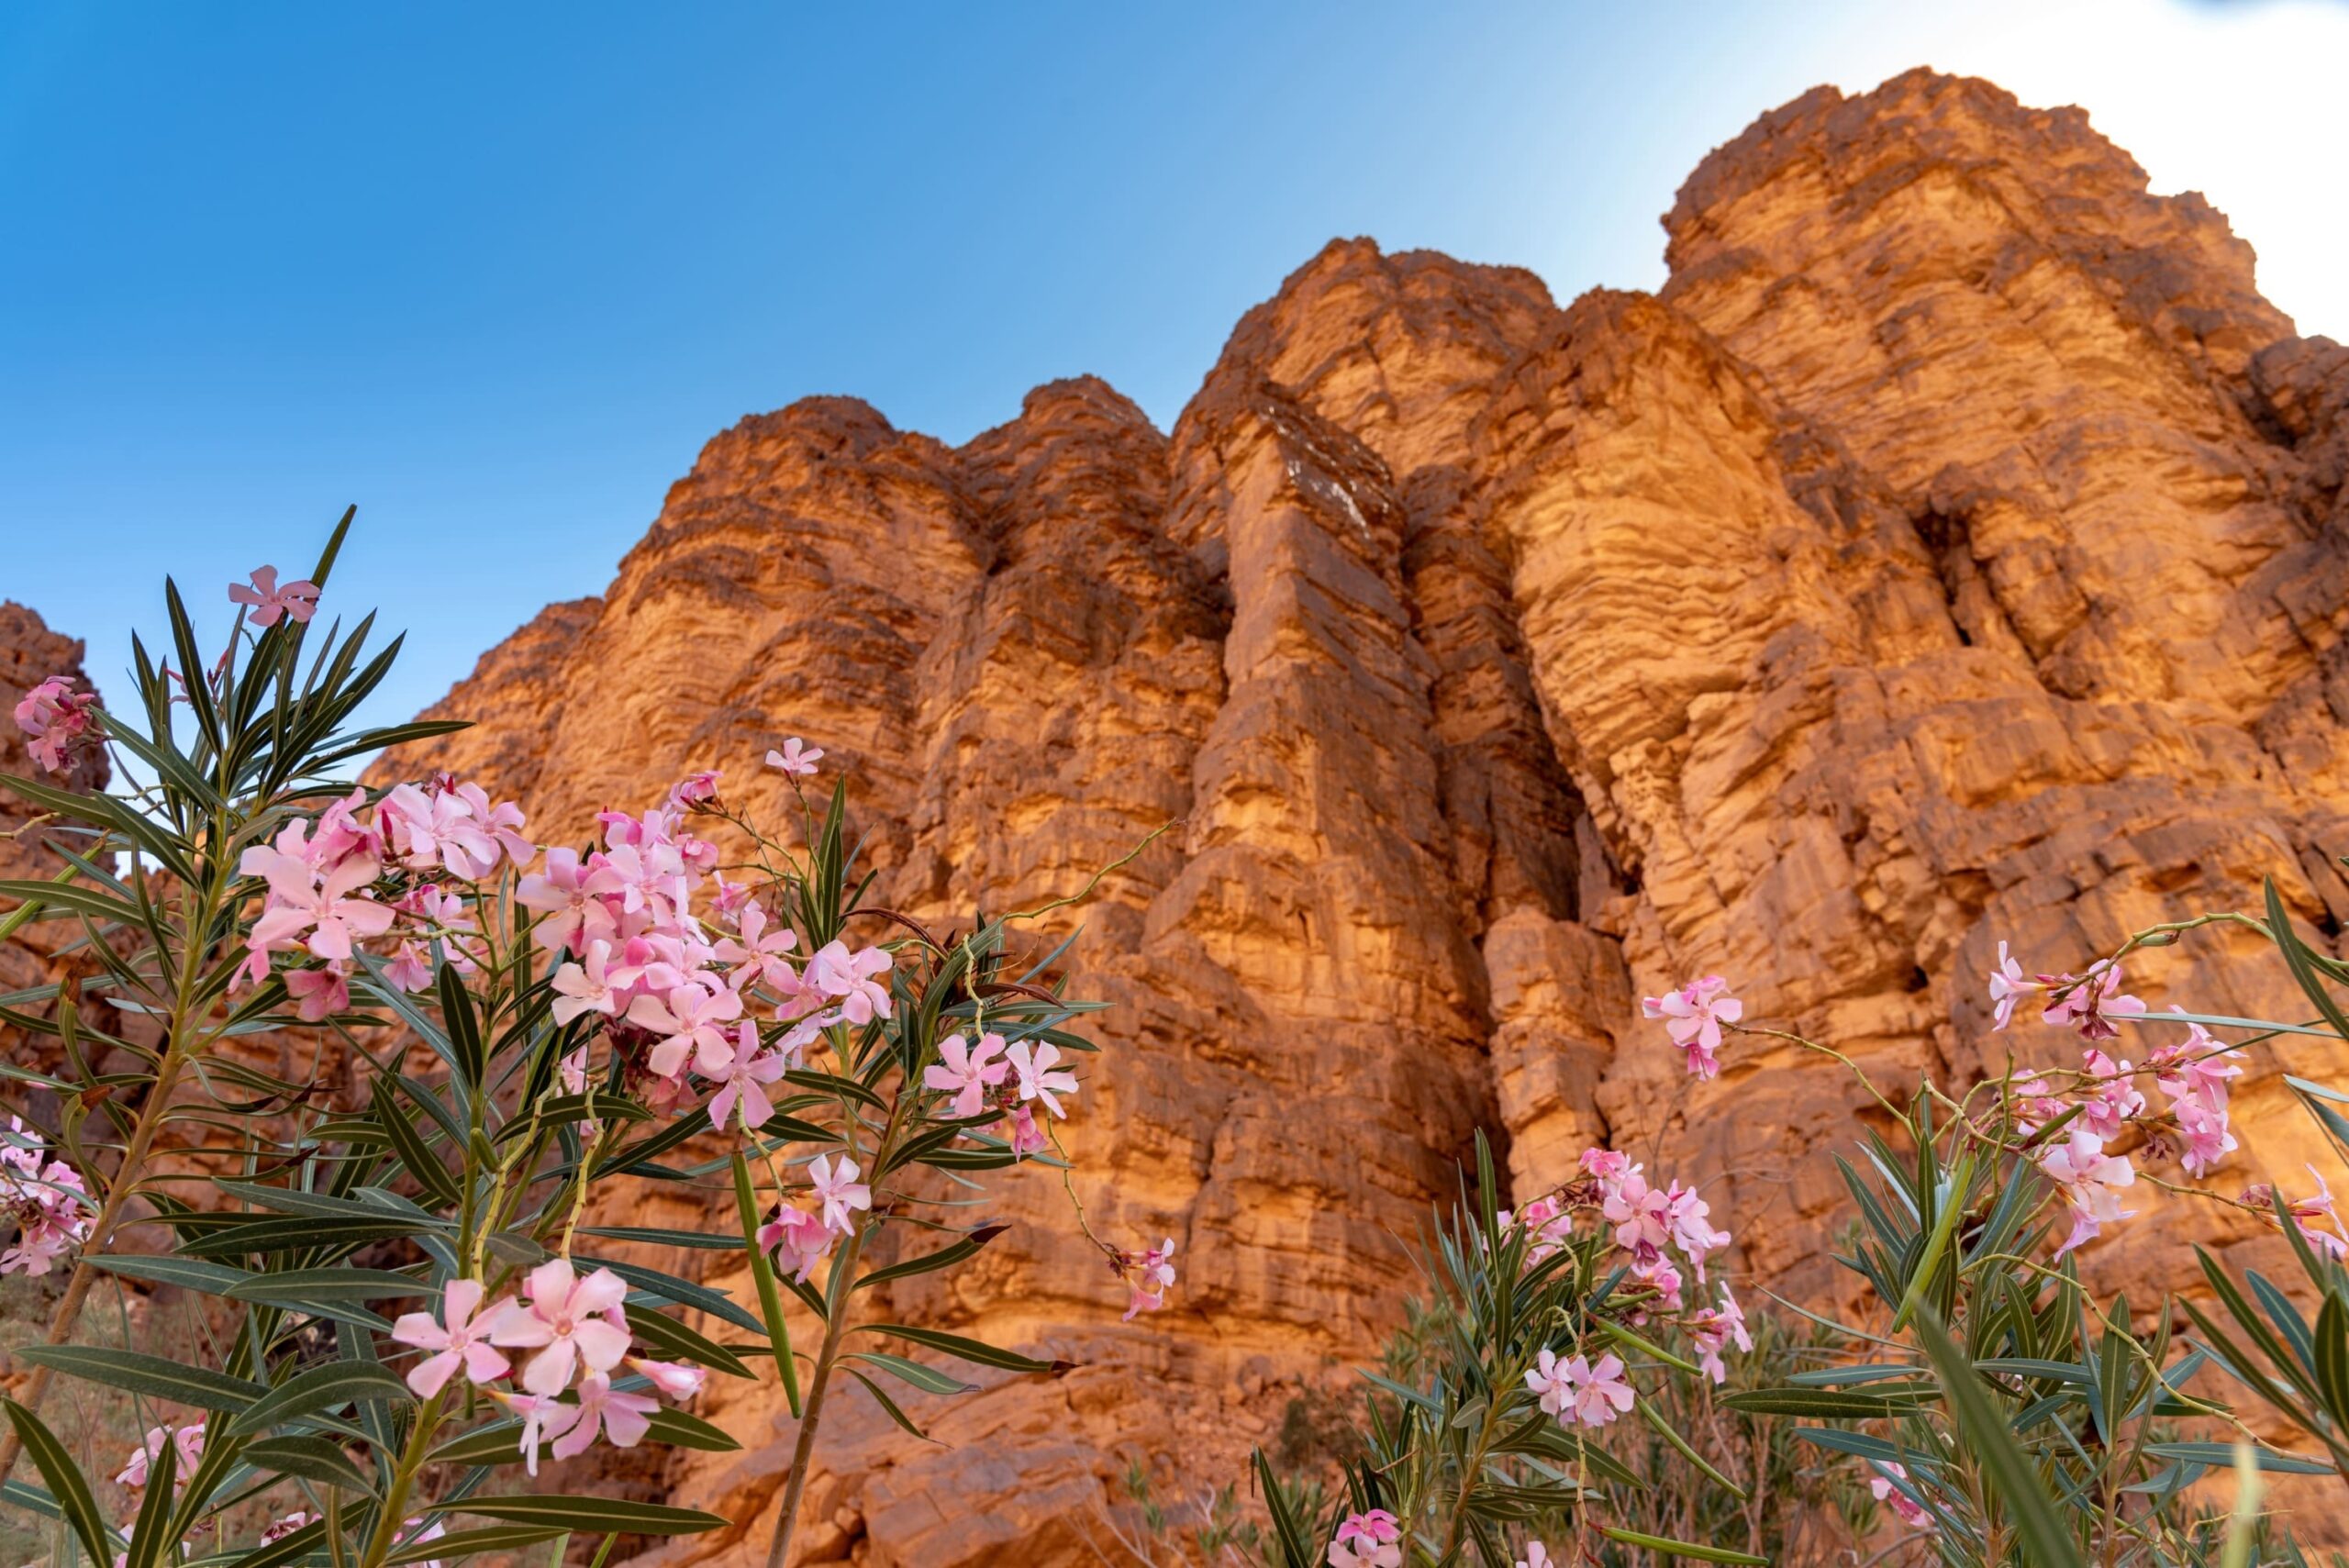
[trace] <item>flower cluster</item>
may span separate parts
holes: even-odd
[[[46,1274],[59,1257],[88,1238],[91,1223],[84,1186],[80,1173],[67,1162],[49,1157],[39,1135],[11,1116],[7,1131],[0,1136],[0,1216],[15,1226],[15,1244],[0,1256],[0,1273],[23,1273],[31,1275]]]
[[[2326,1179],[2312,1165],[2308,1167],[2318,1186],[2314,1196],[2288,1201],[2285,1207],[2293,1227],[2312,1250],[2337,1262],[2349,1262],[2349,1232],[2344,1230]],[[2269,1184],[2255,1184],[2242,1192],[2239,1201],[2273,1220],[2277,1203],[2274,1188]],[[2331,1230],[2320,1229],[2315,1222],[2321,1220],[2331,1223]]]
[[[121,1472],[114,1477],[116,1484],[134,1492],[144,1488],[149,1477],[150,1466],[161,1455],[167,1442],[175,1451],[174,1489],[183,1488],[201,1460],[206,1435],[206,1423],[201,1419],[184,1426],[150,1428],[141,1445],[131,1452]]]
[[[1547,1347],[1538,1352],[1536,1366],[1525,1372],[1525,1384],[1538,1397],[1541,1408],[1564,1425],[1605,1426],[1631,1409],[1636,1400],[1620,1359],[1612,1353],[1602,1354],[1595,1364],[1582,1354],[1562,1359]]]
[[[49,773],[68,772],[75,752],[94,749],[106,739],[95,712],[99,701],[94,693],[74,694],[71,676],[50,675],[30,689],[13,709],[15,721],[28,740],[30,756]]]
[[[393,1325],[393,1340],[430,1352],[407,1372],[407,1384],[420,1398],[436,1397],[459,1372],[524,1418],[519,1448],[534,1475],[540,1442],[551,1438],[556,1457],[570,1458],[592,1446],[599,1431],[616,1447],[632,1447],[646,1434],[656,1399],[614,1386],[613,1375],[624,1363],[672,1398],[685,1399],[699,1392],[705,1374],[695,1367],[633,1356],[625,1307],[626,1284],[609,1269],[598,1268],[582,1279],[569,1260],[555,1257],[529,1271],[520,1294],[484,1306],[484,1287],[478,1280],[459,1277],[445,1286],[440,1319],[428,1313],[406,1313]],[[507,1350],[534,1351],[514,1379],[518,1392],[494,1386],[514,1373]]]
[[[1686,1053],[1687,1073],[1702,1080],[1712,1080],[1720,1073],[1718,1054],[1722,1043],[1721,1025],[1736,1023],[1742,1016],[1742,1002],[1727,994],[1728,982],[1717,974],[1698,978],[1663,996],[1642,998],[1642,1015],[1651,1019],[1663,1019],[1672,1041]]]
[[[1909,1471],[1898,1462],[1875,1460],[1870,1466],[1876,1473],[1870,1479],[1870,1492],[1877,1501],[1889,1507],[1905,1524],[1924,1533],[1934,1533],[1937,1528],[1932,1517],[1908,1489]]]
[[[1401,1524],[1395,1515],[1385,1508],[1375,1508],[1348,1515],[1339,1526],[1326,1560],[1328,1568],[1400,1568],[1403,1559],[1401,1546]]]

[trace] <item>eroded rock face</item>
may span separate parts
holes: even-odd
[[[1531,274],[1334,243],[1247,317],[1169,438],[1097,381],[1041,387],[1013,422],[952,450],[838,398],[749,419],[711,442],[603,598],[551,606],[435,709],[484,723],[391,766],[451,766],[522,797],[541,837],[578,838],[596,807],[641,804],[706,765],[770,816],[788,796],[756,761],[784,733],[809,736],[852,773],[885,903],[938,920],[1069,895],[1163,823],[1177,826],[1103,879],[1078,950],[1074,992],[1113,1000],[1074,1132],[1090,1224],[1128,1246],[1173,1235],[1185,1278],[1170,1311],[1133,1326],[1041,1173],[996,1188],[1014,1229],[970,1273],[903,1281],[886,1309],[1068,1356],[1082,1369],[920,1410],[947,1449],[912,1444],[852,1390],[828,1429],[805,1562],[1074,1564],[1128,1457],[1175,1462],[1194,1480],[1230,1479],[1305,1379],[1370,1351],[1411,1284],[1398,1251],[1483,1127],[1500,1132],[1520,1196],[1563,1178],[1582,1147],[1605,1140],[1705,1184],[1749,1272],[1795,1294],[1831,1296],[1832,1164],[1867,1098],[1833,1063],[1744,1040],[1718,1084],[1690,1084],[1634,1001],[1695,973],[1729,975],[1756,1018],[1834,1043],[1886,1085],[2068,1053],[2047,1030],[1991,1034],[1979,981],[2001,939],[2041,966],[2072,965],[2148,922],[2237,902],[2272,873],[2328,935],[2347,914],[2349,653],[2343,652],[2349,354],[2292,328],[2254,290],[2249,250],[2199,196],[2165,198],[2075,110],[2030,111],[1988,84],[1915,72],[1854,99],[1822,89],[1767,116],[1695,172],[1667,219],[1674,277],[1660,297],[1597,292],[1560,310]],[[743,1518],[773,1500],[792,1432],[778,1400],[719,1380],[707,1400],[747,1451],[681,1465],[674,1496]],[[2140,993],[2229,1014],[2289,1008],[2281,971],[2214,936],[2149,958]],[[2181,1285],[2191,1240],[2264,1246],[2199,1209],[2161,1213],[2087,1254],[2110,1278]],[[2297,1173],[2306,1139],[2276,1072],[2343,1070],[2280,1048],[2242,1092],[2243,1176]],[[750,1561],[763,1546],[761,1529],[671,1547],[674,1561]]]
[[[32,776],[57,786],[81,791],[104,788],[109,767],[102,750],[77,748],[70,771],[62,775],[46,773],[30,759],[25,738],[9,716],[29,689],[53,674],[71,676],[77,693],[90,690],[83,665],[84,643],[50,629],[39,614],[11,600],[0,600],[0,773]],[[60,954],[76,934],[57,922],[35,922],[0,944],[0,994],[72,978],[96,966]],[[61,862],[42,851],[45,817],[11,792],[0,791],[0,878],[17,879],[54,874]],[[14,1028],[0,1023],[0,1049],[11,1061],[34,1048]],[[14,906],[14,900],[0,899],[0,910]]]

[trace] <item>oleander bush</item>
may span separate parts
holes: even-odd
[[[1031,1164],[1064,1164],[1059,1137],[1088,1043],[1043,954],[1018,961],[1019,913],[938,931],[867,903],[841,784],[810,794],[824,754],[794,737],[765,755],[799,802],[791,822],[763,825],[731,805],[715,770],[538,840],[518,807],[446,775],[362,788],[346,773],[380,749],[460,728],[439,720],[354,731],[352,717],[398,651],[372,649],[373,622],[319,624],[347,514],[308,578],[284,584],[267,567],[228,592],[227,635],[204,643],[195,613],[169,583],[161,656],[136,640],[133,702],[112,708],[61,676],[39,684],[14,712],[37,763],[54,774],[101,746],[139,784],[106,795],[0,779],[40,812],[55,874],[0,884],[2,938],[36,920],[64,928],[91,980],[0,997],[0,1018],[49,1043],[39,1067],[8,1064],[0,1179],[12,1305],[39,1294],[44,1322],[14,1356],[33,1372],[6,1404],[5,1504],[60,1563],[374,1567],[652,1536],[754,1525],[784,1562],[828,1399],[867,1398],[911,1429],[892,1389],[961,1392],[956,1362],[1035,1374],[1052,1365],[962,1336],[873,1318],[864,1286],[966,1262],[1001,1232],[937,1190],[973,1195]],[[690,1408],[709,1375],[774,1380],[799,1424],[775,1517],[761,1522],[559,1488],[562,1468],[596,1446],[736,1447]],[[739,1221],[731,1237],[595,1224],[645,1183],[712,1189]],[[608,1255],[637,1242],[727,1247],[747,1257],[754,1302]],[[131,1326],[126,1283],[176,1286],[213,1304],[203,1331],[175,1351]],[[1104,1245],[1132,1313],[1162,1306],[1174,1277],[1170,1243],[1132,1253]],[[74,1457],[117,1428],[130,1440],[111,1488],[135,1500],[128,1517],[99,1503],[107,1470]],[[103,1394],[106,1430],[58,1429],[60,1384]],[[884,1229],[904,1233],[895,1263],[871,1262]],[[795,1344],[785,1305],[796,1300],[816,1325]],[[513,1467],[556,1483],[551,1493],[517,1488]]]

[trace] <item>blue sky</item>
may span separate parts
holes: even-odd
[[[1010,416],[1035,382],[1093,371],[1169,423],[1242,312],[1334,234],[1533,266],[1563,299],[1596,284],[1652,287],[1662,280],[1660,214],[1694,162],[1762,111],[1821,81],[1856,91],[1916,62],[1991,75],[2034,103],[2079,102],[2168,189],[2201,187],[2261,250],[2263,283],[2305,329],[2349,336],[2333,70],[2349,53],[2349,7],[2308,4],[2187,6],[2160,0],[1995,0],[1980,6],[1313,4],[1293,6],[859,7],[42,5],[0,11],[0,589],[90,643],[102,686],[127,662],[126,607],[152,626],[166,570],[202,605],[256,563],[304,567],[345,502],[362,509],[337,598],[417,633],[378,717],[412,713],[548,599],[599,591],[710,433],[815,392],[863,395],[898,424],[958,440]]]

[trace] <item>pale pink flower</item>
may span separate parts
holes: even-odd
[[[1666,1253],[1642,1249],[1633,1253],[1630,1272],[1634,1280],[1656,1292],[1659,1298],[1653,1306],[1667,1313],[1678,1313],[1684,1305],[1682,1274]],[[1635,1322],[1645,1322],[1644,1311],[1633,1314]]]
[[[776,1254],[778,1263],[803,1283],[833,1245],[834,1233],[815,1215],[790,1206],[783,1206],[755,1234],[762,1249]]]
[[[1579,1159],[1579,1165],[1586,1173],[1601,1183],[1618,1183],[1632,1167],[1626,1153],[1592,1147],[1586,1150]]]
[[[1013,1108],[1008,1121],[1008,1142],[1015,1155],[1022,1156],[1041,1152],[1050,1146],[1050,1139],[1035,1120],[1032,1107],[1023,1104]]]
[[[573,1458],[593,1445],[599,1424],[605,1435],[615,1447],[633,1448],[650,1429],[649,1415],[659,1407],[651,1396],[612,1389],[607,1373],[597,1371],[582,1379],[578,1387],[577,1417],[565,1432],[553,1442],[552,1452],[556,1458]]]
[[[264,907],[251,929],[247,945],[257,950],[273,948],[307,935],[305,945],[315,957],[345,962],[352,956],[356,940],[382,936],[396,918],[395,910],[361,895],[380,874],[380,866],[369,857],[355,856],[340,861],[317,876],[306,860],[278,849],[256,846],[245,851],[239,862],[240,874],[263,876],[269,887]]]
[[[712,906],[720,919],[730,923],[737,919],[741,910],[753,901],[754,889],[750,883],[729,883],[721,874],[716,878],[716,892],[712,899]]]
[[[817,1154],[807,1169],[815,1195],[820,1203],[822,1221],[827,1228],[844,1235],[854,1229],[851,1210],[870,1210],[871,1201],[870,1188],[856,1180],[860,1173],[858,1164],[844,1154],[835,1163],[829,1155]]]
[[[1727,1231],[1714,1229],[1709,1220],[1709,1207],[1693,1188],[1684,1188],[1675,1180],[1666,1190],[1666,1220],[1674,1240],[1690,1262],[1698,1281],[1705,1279],[1703,1262],[1709,1254],[1730,1245],[1732,1239]]]
[[[1402,1562],[1400,1522],[1393,1513],[1382,1508],[1350,1514],[1339,1526],[1326,1559],[1328,1568],[1399,1568]]]
[[[1728,983],[1721,976],[1709,974],[1663,996],[1642,998],[1643,1017],[1665,1020],[1668,1037],[1687,1053],[1687,1072],[1704,1081],[1717,1077],[1720,1069],[1717,1055],[1722,1042],[1721,1024],[1737,1022],[1742,1016],[1742,1002],[1726,994]]]
[[[781,751],[770,750],[766,756],[766,765],[790,775],[813,776],[818,771],[816,764],[825,754],[821,749],[807,749],[799,737],[787,738]]]
[[[2048,1074],[2037,1069],[2026,1069],[2014,1073],[2009,1083],[2009,1104],[2017,1127],[2027,1136],[2063,1114],[2069,1106],[2054,1091],[2053,1082]]]
[[[628,1364],[649,1380],[661,1394],[674,1400],[682,1402],[696,1396],[703,1389],[707,1375],[703,1369],[683,1363],[630,1356]]]
[[[760,980],[786,995],[796,995],[800,988],[799,977],[782,956],[796,948],[796,933],[787,927],[770,928],[772,918],[762,905],[752,900],[741,907],[738,921],[739,938],[723,938],[715,944],[714,954],[718,962],[734,967],[728,983],[736,989]]]
[[[412,993],[422,990],[433,983],[433,972],[429,952],[423,942],[412,939],[400,941],[384,966],[384,978],[400,990]]]
[[[30,688],[14,708],[14,720],[28,739],[29,754],[49,773],[62,773],[70,767],[70,754],[82,740],[94,744],[106,739],[94,712],[98,700],[95,694],[75,695],[71,691],[72,678],[54,674]]]
[[[232,602],[248,607],[251,623],[265,629],[274,625],[281,617],[290,617],[295,623],[306,623],[312,617],[320,591],[317,584],[306,579],[279,585],[277,568],[267,564],[252,571],[250,585],[231,584],[227,594]]]
[[[2214,1111],[2199,1099],[2188,1097],[2176,1100],[2172,1107],[2183,1146],[2179,1160],[2187,1172],[2199,1178],[2206,1175],[2239,1146],[2230,1130],[2228,1113],[2223,1106]]]
[[[282,975],[289,996],[295,1004],[296,1016],[305,1022],[317,1022],[351,1007],[347,969],[341,963],[328,963],[315,969],[289,969]]]
[[[175,1468],[174,1493],[184,1486],[201,1461],[206,1434],[206,1422],[199,1420],[184,1426],[150,1428],[142,1445],[132,1451],[123,1470],[114,1478],[117,1484],[129,1490],[139,1490],[146,1485],[151,1462],[160,1455],[166,1441],[174,1449]]]
[[[1528,1388],[1538,1396],[1541,1408],[1565,1425],[1605,1426],[1631,1408],[1635,1394],[1623,1376],[1625,1364],[1612,1353],[1604,1354],[1595,1365],[1581,1354],[1563,1361],[1546,1347],[1538,1353],[1537,1365],[1524,1375]]]
[[[1741,1307],[1725,1282],[1721,1284],[1720,1306],[1699,1310],[1688,1320],[1692,1337],[1699,1354],[1699,1366],[1718,1386],[1726,1381],[1726,1369],[1720,1352],[1728,1344],[1734,1343],[1742,1352],[1753,1350],[1753,1340]]]
[[[15,1223],[15,1243],[0,1259],[0,1274],[21,1273],[30,1276],[44,1275],[69,1251],[85,1241],[93,1226],[81,1173],[64,1161],[47,1158],[44,1141],[17,1118],[10,1117],[8,1133],[0,1136],[0,1219]]]
[[[845,1022],[861,1027],[876,1017],[890,1018],[893,1003],[887,988],[877,977],[889,973],[894,962],[888,951],[873,946],[852,954],[843,942],[836,940],[817,951],[808,961],[805,981],[827,996],[841,1000],[841,1014]]]
[[[1525,1550],[1526,1555],[1515,1562],[1514,1568],[1554,1568],[1553,1560],[1543,1543],[1538,1540],[1528,1541]]]
[[[1057,1047],[1050,1043],[1021,1040],[1009,1046],[1008,1055],[1017,1075],[1018,1091],[1020,1101],[1039,1101],[1054,1118],[1065,1119],[1066,1114],[1057,1096],[1076,1092],[1080,1084],[1072,1073],[1051,1070],[1061,1055]]]
[[[1902,1521],[1912,1528],[1930,1533],[1937,1530],[1932,1516],[1896,1483],[1907,1482],[1909,1474],[1905,1467],[1896,1462],[1879,1461],[1871,1462],[1878,1473],[1870,1479],[1870,1490],[1877,1501],[1887,1504]]]
[[[947,1036],[939,1044],[941,1062],[926,1068],[922,1078],[926,1088],[955,1094],[951,1108],[956,1118],[971,1118],[981,1114],[988,1088],[1002,1084],[1010,1067],[1002,1058],[1006,1048],[1003,1037],[994,1032],[984,1033],[974,1051],[960,1032]]]
[[[584,1361],[589,1372],[608,1373],[627,1352],[630,1341],[623,1306],[627,1284],[609,1269],[600,1268],[580,1280],[569,1260],[556,1257],[530,1270],[523,1289],[530,1304],[506,1302],[490,1327],[490,1338],[496,1346],[540,1348],[523,1371],[519,1383],[531,1394],[552,1396],[569,1385],[576,1363]]]
[[[505,1299],[481,1311],[484,1287],[477,1279],[451,1279],[443,1293],[442,1310],[445,1322],[436,1322],[429,1313],[417,1312],[400,1316],[389,1335],[395,1342],[437,1352],[418,1362],[407,1374],[408,1385],[422,1399],[437,1395],[462,1365],[470,1382],[481,1385],[506,1374],[511,1366],[507,1357],[490,1344],[490,1328],[512,1303]]]
[[[1131,1320],[1139,1312],[1158,1310],[1163,1307],[1165,1292],[1174,1284],[1175,1272],[1171,1260],[1176,1246],[1170,1236],[1159,1245],[1146,1251],[1129,1274],[1130,1303],[1122,1320]]]
[[[2043,1173],[2059,1187],[2068,1206],[2074,1228],[2055,1255],[2060,1257],[2099,1234],[2102,1226],[2131,1217],[2120,1207],[2120,1192],[2133,1184],[2136,1173],[2126,1158],[2105,1154],[2102,1140],[2084,1129],[2071,1130],[2043,1153],[2039,1162]]]
[[[524,1418],[518,1451],[524,1455],[528,1473],[536,1476],[540,1448],[547,1440],[560,1437],[579,1419],[580,1407],[562,1401],[553,1395],[496,1393],[495,1396],[509,1409]]]
[[[262,1531],[260,1544],[267,1545],[282,1540],[312,1524],[320,1522],[325,1516],[299,1508],[274,1520]]]
[[[1998,944],[1998,966],[1988,974],[1988,993],[1994,1007],[1994,1031],[2007,1029],[2018,1003],[2025,996],[2046,990],[2044,984],[2026,978],[2019,962],[2009,955],[2009,943],[2002,940]]]
[[[2065,996],[2050,1004],[2043,1015],[2045,1022],[2076,1029],[2088,1042],[2118,1037],[2119,1028],[2110,1021],[2113,1017],[2141,1015],[2146,1010],[2144,1002],[2132,995],[2118,994],[2123,974],[2119,965],[2100,959]],[[2075,976],[2042,976],[2048,989],[2074,982]]]
[[[610,943],[598,940],[588,943],[580,962],[566,962],[558,967],[551,984],[559,996],[551,1005],[551,1015],[558,1025],[566,1024],[584,1013],[594,1012],[611,1017],[618,1005],[608,977]]]
[[[2084,1068],[2094,1084],[2076,1124],[2103,1140],[2118,1139],[2128,1120],[2143,1113],[2147,1104],[2130,1076],[2132,1065],[2127,1060],[2117,1060],[2092,1047],[2084,1055]]]
[[[2319,1188],[2315,1196],[2289,1201],[2286,1209],[2301,1236],[2312,1248],[2327,1253],[2336,1261],[2349,1260],[2349,1232],[2343,1232],[2326,1178],[2311,1164],[2308,1167]],[[2257,1184],[2243,1190],[2240,1200],[2267,1216],[2274,1212],[2276,1194],[2269,1184]],[[2311,1222],[2320,1218],[2331,1221],[2334,1229],[2330,1233],[2317,1229]]]
[[[2155,1085],[2174,1101],[2194,1100],[2211,1112],[2225,1112],[2232,1079],[2242,1075],[2244,1052],[2220,1040],[2200,1024],[2190,1024],[2184,1042],[2159,1047],[2149,1054],[2146,1065],[2155,1070]]]
[[[1652,1189],[1638,1165],[1630,1166],[1605,1196],[1602,1211],[1606,1218],[1616,1226],[1616,1244],[1626,1251],[1659,1252],[1666,1246],[1671,1237],[1672,1201],[1668,1194]]]
[[[785,1056],[773,1052],[760,1054],[757,1025],[747,1018],[739,1025],[738,1048],[724,1073],[722,1084],[707,1106],[712,1126],[722,1130],[738,1106],[740,1109],[745,1132],[763,1125],[774,1113],[763,1086],[781,1079],[791,1064]]]
[[[666,1037],[648,1056],[648,1064],[654,1074],[674,1078],[683,1071],[690,1052],[694,1068],[707,1077],[723,1075],[734,1058],[734,1047],[723,1026],[742,1017],[740,995],[721,986],[714,989],[689,982],[668,989],[664,999],[640,995],[629,1005],[628,1019]]]
[[[535,941],[543,948],[581,952],[588,942],[600,939],[609,940],[617,930],[614,914],[606,902],[607,895],[621,894],[626,884],[618,872],[599,855],[583,862],[576,850],[564,847],[549,848],[543,870],[521,876],[515,892],[516,901],[544,915],[532,930]]]
[[[667,803],[672,809],[684,810],[717,798],[721,773],[717,770],[705,770],[690,775],[674,785],[669,793]]]
[[[403,1522],[401,1537],[397,1544],[404,1547],[442,1539],[447,1533],[446,1519],[436,1516],[429,1522],[421,1516],[406,1518]],[[442,1560],[433,1559],[420,1563],[411,1564],[409,1568],[445,1568]],[[535,1475],[535,1457],[531,1462],[531,1473]],[[536,1446],[534,1441],[530,1446],[534,1454]]]

